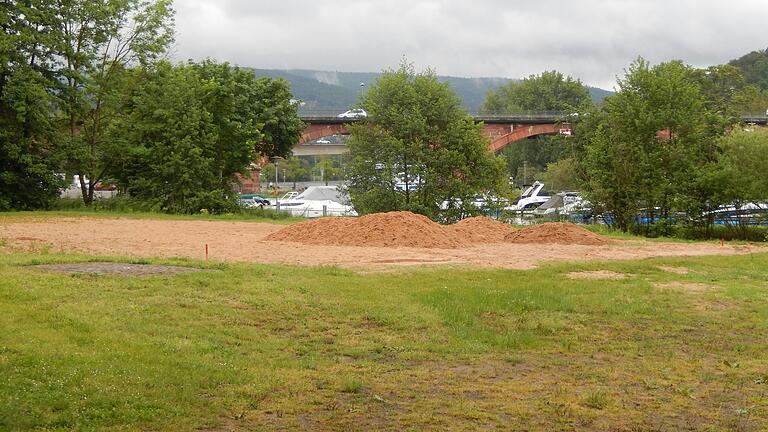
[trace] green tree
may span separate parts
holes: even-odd
[[[221,179],[233,173],[241,171],[244,161],[256,160],[259,156],[288,158],[294,145],[299,139],[304,127],[297,113],[298,106],[291,102],[292,97],[288,82],[282,79],[273,79],[265,77],[256,77],[251,70],[233,67],[227,63],[220,64],[210,61],[206,61],[197,64],[193,63],[189,64],[209,89],[204,96],[207,111],[212,115],[212,120],[217,129],[217,137],[216,150],[219,175]]]
[[[526,111],[560,111],[567,113],[588,111],[593,106],[587,88],[579,81],[555,71],[548,71],[537,75],[533,75],[519,82],[511,82],[488,93],[481,109],[481,114],[494,115],[511,114]],[[522,175],[523,169],[531,173],[542,173],[547,165],[572,155],[571,148],[567,140],[561,137],[541,136],[533,139],[521,141],[506,147],[501,154],[507,161],[507,165],[517,184],[522,184],[525,176],[529,183],[534,179],[534,175],[526,176]]]
[[[540,136],[530,139],[520,140],[506,147],[499,153],[506,161],[508,171],[513,177],[516,185],[530,184],[536,180],[543,180],[542,176],[548,165],[570,156],[572,151],[572,146],[570,138],[555,136]]]
[[[486,98],[480,110],[480,114],[499,115],[517,113],[524,111],[558,111],[573,112],[579,110],[584,104],[592,104],[588,89],[580,81],[563,75],[556,71],[546,71],[538,75],[532,75],[520,81],[513,81],[487,93]]]
[[[745,81],[741,72],[737,67],[730,65],[717,65],[702,69],[691,69],[692,77],[698,84],[702,94],[707,102],[707,109],[711,112],[718,113],[729,123],[736,123],[739,119],[740,113],[734,103],[734,99],[745,86]]]
[[[31,209],[45,207],[55,198],[64,182],[54,174],[57,161],[57,148],[54,141],[56,128],[50,118],[50,108],[53,102],[51,95],[58,83],[52,77],[55,69],[52,63],[52,57],[45,46],[53,10],[46,2],[34,1],[21,2],[3,1],[0,5],[0,26],[3,30],[0,36],[0,210],[15,209]]]
[[[748,202],[763,203],[768,195],[768,178],[765,174],[768,170],[768,130],[758,128],[751,130],[743,130],[737,128],[718,141],[722,152],[718,166],[721,175],[718,201],[740,205]]]
[[[293,189],[296,190],[298,181],[303,181],[308,179],[309,171],[309,161],[298,157],[292,156],[294,157],[289,158],[283,166],[287,180],[293,183]]]
[[[588,121],[589,129],[583,128],[585,141],[583,160],[586,190],[591,201],[612,214],[618,227],[626,231],[642,208],[650,216],[666,220],[674,210],[687,211],[691,214],[703,212],[711,192],[700,187],[698,169],[717,158],[715,139],[719,120],[707,111],[707,102],[691,72],[691,68],[677,61],[651,66],[641,58],[632,64],[624,78],[619,80],[619,92],[606,100],[603,108]]]
[[[296,140],[302,128],[294,106],[289,102],[290,94],[284,81],[256,77],[249,71],[208,62],[175,66],[160,61],[155,67],[136,69],[123,117],[113,123],[114,147],[121,149],[121,157],[115,159],[111,172],[125,191],[139,199],[152,202],[157,208],[173,212],[195,212],[203,208],[213,211],[226,211],[234,205],[232,186],[238,173],[242,173],[258,155],[273,151],[287,152],[286,144]]]
[[[403,63],[396,71],[386,71],[376,83],[371,86],[361,101],[368,114],[366,121],[350,126],[351,137],[349,141],[350,159],[347,165],[348,192],[356,210],[361,214],[398,210],[410,210],[438,220],[454,220],[464,213],[474,213],[478,210],[470,203],[478,193],[499,193],[506,185],[503,162],[489,151],[488,142],[478,125],[460,107],[460,101],[447,84],[440,83],[432,71],[416,73],[411,65]],[[448,209],[440,206],[445,200],[449,202]]]
[[[752,84],[764,90],[768,90],[768,49],[763,50],[757,50],[749,53],[743,56],[738,59],[732,60],[729,64],[739,68],[741,70],[747,84]]]
[[[335,180],[339,178],[339,176],[343,174],[343,170],[336,165],[332,159],[327,157],[321,159],[316,166],[315,169],[325,183],[325,185],[328,185],[329,180]]]
[[[577,190],[580,186],[579,178],[578,163],[575,158],[566,158],[558,161],[547,164],[546,171],[543,176],[543,180],[550,191],[555,192],[566,190]]]
[[[167,63],[161,63],[151,68],[136,70],[135,85],[130,94],[130,104],[126,106],[123,116],[111,125],[116,129],[114,145],[123,149],[122,156],[111,171],[116,178],[123,191],[140,200],[150,203],[155,209],[172,212],[195,212],[203,208],[214,210],[225,209],[231,200],[227,190],[221,187],[223,180],[219,173],[222,165],[218,160],[218,136],[211,113],[206,110],[205,96],[208,91],[216,90],[203,81],[193,68],[188,66],[174,67]]]
[[[768,89],[764,90],[754,85],[747,85],[734,95],[733,100],[732,98],[733,109],[740,114],[753,114],[762,115],[768,112]]]
[[[59,81],[64,84],[60,94],[61,112],[66,128],[67,170],[78,175],[84,202],[88,205],[93,201],[94,185],[102,179],[110,168],[111,155],[107,151],[113,138],[108,133],[112,121],[119,116],[122,82],[126,77],[126,69],[134,64],[147,65],[156,60],[173,40],[173,13],[170,0],[106,0],[97,2],[82,0],[54,0],[49,3],[56,9],[50,29],[48,49],[53,51],[59,64]]]

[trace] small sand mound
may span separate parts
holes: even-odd
[[[464,219],[445,228],[454,234],[470,243],[497,243],[504,242],[507,235],[514,231],[514,228],[505,223],[482,216],[477,216]]]
[[[288,226],[270,235],[265,239],[276,241],[288,241],[309,244],[344,246],[412,247],[419,248],[457,248],[467,246],[467,242],[426,217],[409,212],[391,212],[367,215],[357,218],[326,218],[304,222]]]
[[[505,237],[505,241],[513,243],[542,243],[570,245],[574,244],[581,245],[590,245],[599,246],[608,244],[608,240],[592,232],[571,223],[567,223],[555,222],[536,225],[512,232]]]

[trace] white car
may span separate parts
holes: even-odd
[[[361,109],[352,109],[338,115],[337,117],[340,118],[363,118],[367,117],[367,113],[365,110]]]

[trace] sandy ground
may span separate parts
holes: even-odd
[[[479,245],[460,249],[442,249],[324,246],[307,245],[288,242],[265,241],[264,237],[286,226],[266,223],[214,221],[187,221],[89,218],[84,217],[32,220],[0,220],[0,237],[5,249],[35,249],[46,248],[51,251],[74,252],[96,255],[143,257],[185,257],[204,260],[207,243],[211,260],[220,261],[296,264],[303,265],[331,265],[360,269],[385,268],[408,265],[430,265],[443,264],[528,269],[546,261],[573,261],[631,259],[665,256],[726,255],[768,251],[760,246],[721,246],[716,243],[669,243],[634,241],[613,241],[607,246],[513,244],[505,243]]]

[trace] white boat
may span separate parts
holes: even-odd
[[[356,212],[335,186],[311,186],[301,193],[292,192],[277,200],[275,204],[277,210],[281,211],[290,212],[292,216],[313,218],[311,217],[336,216],[357,216]]]
[[[515,211],[532,210],[537,208],[549,200],[552,196],[548,192],[544,191],[544,183],[536,181],[524,191],[520,198],[512,205],[508,207],[505,207],[505,210]]]
[[[556,213],[565,214],[569,214],[576,211],[581,211],[588,207],[589,203],[585,201],[579,194],[578,192],[569,191],[565,191],[556,194],[543,204],[538,207],[533,213],[537,215],[547,215]]]

